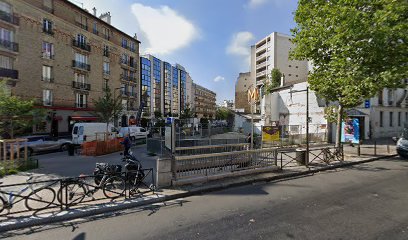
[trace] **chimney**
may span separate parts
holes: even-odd
[[[93,15],[96,16],[97,16],[97,9],[95,7],[91,10],[93,10]]]
[[[285,82],[285,76],[283,73],[281,77],[281,81],[280,85],[281,87],[284,86]]]
[[[137,34],[135,33],[133,38],[136,40],[137,40]]]
[[[99,18],[103,21],[109,24],[111,24],[111,17],[110,12],[106,12],[108,13],[101,14]]]

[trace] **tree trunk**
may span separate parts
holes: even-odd
[[[338,108],[337,122],[336,137],[336,145],[335,143],[336,148],[340,148],[341,144],[341,134],[342,120],[343,110],[343,106],[340,104]]]
[[[10,133],[11,139],[14,139],[14,131],[13,120],[10,121],[10,125],[11,135]]]

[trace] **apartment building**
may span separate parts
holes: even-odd
[[[36,107],[45,108],[48,115],[44,122],[34,127],[34,132],[52,133],[55,137],[58,133],[70,132],[74,123],[78,121],[99,121],[93,110],[93,101],[101,97],[106,86],[111,88],[115,96],[121,95],[124,108],[121,124],[126,125],[129,117],[133,116],[139,104],[139,89],[140,75],[138,71],[139,61],[139,41],[134,37],[128,35],[111,25],[111,17],[109,12],[97,16],[96,8],[91,13],[66,0],[0,0],[0,78],[9,84],[12,94],[27,99],[35,99]]]
[[[248,89],[255,86],[255,79],[251,77],[251,72],[247,72],[245,73],[239,73],[239,75],[236,82],[235,89],[235,109],[240,112],[248,113],[252,112],[250,110],[250,105],[248,101]]]
[[[141,57],[142,67],[141,74],[142,84],[141,82],[142,90],[141,88],[142,97],[145,92],[146,93],[145,106],[143,110],[143,117],[149,118],[153,118],[156,112],[160,112],[162,116],[179,116],[185,107],[189,104],[188,100],[190,96],[187,88],[191,88],[191,83],[192,79],[184,67],[179,64],[171,65],[170,63],[163,61],[152,55],[148,54],[148,55]]]
[[[258,41],[251,49],[251,72],[253,73],[256,80],[256,85],[259,86],[263,85],[264,80],[269,78],[272,69],[276,68],[280,70],[284,77],[284,81],[281,85],[289,85],[295,83],[303,82],[307,81],[308,69],[307,61],[289,60],[289,53],[294,44],[290,41],[291,37],[282,33],[272,32],[271,34]]]
[[[196,114],[198,118],[215,118],[216,106],[216,93],[212,91],[197,84],[193,83],[192,86],[192,91],[194,94],[194,108],[193,110]]]

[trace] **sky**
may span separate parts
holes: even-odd
[[[194,82],[217,93],[217,104],[227,100],[234,100],[236,80],[240,72],[248,72],[250,68],[250,46],[272,32],[278,32],[290,35],[290,29],[296,27],[292,17],[297,5],[297,0],[69,0],[74,3],[89,10],[90,13],[95,6],[98,15],[110,11],[112,18],[112,25],[133,37],[136,33],[141,43],[140,54],[148,53],[172,64],[178,63],[186,68]]]

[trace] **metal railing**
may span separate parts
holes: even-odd
[[[0,20],[6,21],[7,22],[18,26],[19,24],[19,17],[16,16],[10,13],[5,12],[0,10]]]
[[[84,42],[78,41],[77,39],[73,39],[72,42],[73,46],[89,52],[91,51],[91,46],[88,44]]]
[[[0,185],[0,217],[20,217],[26,215],[28,216],[34,213],[55,213],[69,209],[93,206],[97,204],[121,202],[125,199],[139,198],[144,196],[147,193],[154,193],[155,189],[155,181],[153,169],[140,169],[142,173],[138,181],[134,181],[134,175],[136,171],[117,172],[108,174],[106,178],[113,177],[111,182],[108,180],[101,184],[102,175],[83,176],[71,178],[62,178],[46,180],[32,181],[28,181],[27,183]],[[115,184],[111,183],[116,180]]]
[[[19,50],[19,44],[14,42],[8,41],[10,40],[0,39],[0,46],[4,48],[14,52],[18,52]]]
[[[43,28],[43,32],[49,35],[53,36],[54,35],[54,31],[50,28]]]
[[[225,173],[230,173],[243,170],[275,166],[277,165],[277,154],[278,152],[276,148],[266,149],[250,150],[230,152],[220,153],[205,154],[189,156],[175,156],[172,160],[172,171],[174,179],[178,179],[194,177],[215,175]]]
[[[5,77],[13,79],[18,79],[19,76],[18,71],[18,70],[2,68],[0,68],[0,77]]]
[[[242,143],[240,144],[234,144],[214,145],[199,146],[189,147],[176,147],[175,150],[175,154],[180,156],[187,155],[192,155],[205,154],[212,153],[231,152],[236,151],[249,150],[249,148],[250,144],[246,143]]]
[[[76,68],[82,69],[83,70],[90,71],[91,66],[88,64],[74,60],[72,62],[72,66]]]
[[[72,83],[72,87],[76,89],[85,90],[90,91],[91,90],[91,86],[90,84],[74,81]]]

